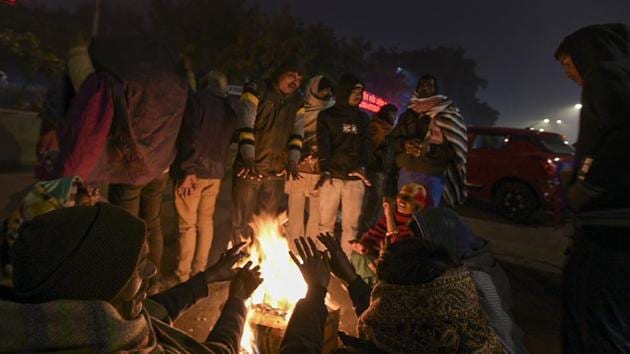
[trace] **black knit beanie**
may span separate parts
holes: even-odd
[[[27,303],[38,303],[60,299],[77,300],[112,300],[130,279],[136,267],[145,238],[146,228],[144,222],[118,207],[103,202],[93,206],[61,209],[39,216],[23,225],[16,242],[12,248],[12,261],[14,265],[13,289],[16,300]]]

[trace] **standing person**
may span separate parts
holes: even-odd
[[[568,77],[582,87],[582,105],[575,159],[577,166],[567,190],[567,204],[575,213],[575,240],[565,268],[564,281],[564,305],[563,340],[565,353],[630,353],[630,288],[628,281],[630,274],[630,147],[628,140],[630,133],[630,30],[625,24],[604,24],[585,27],[565,38],[554,55],[562,65]]]
[[[179,245],[176,273],[179,282],[183,282],[192,276],[206,269],[209,252],[212,245],[214,227],[213,220],[217,198],[225,171],[229,148],[236,125],[236,114],[227,100],[227,78],[222,72],[212,71],[206,77],[206,86],[197,93],[194,116],[198,118],[195,124],[185,124],[180,135],[180,148],[178,160],[175,165],[178,173],[175,183],[175,205],[178,217]]]
[[[371,143],[371,153],[368,159],[368,176],[373,185],[365,194],[360,221],[360,233],[367,231],[376,221],[382,213],[381,202],[384,195],[395,195],[396,191],[389,190],[391,174],[394,161],[393,148],[389,135],[393,129],[398,109],[394,104],[387,104],[382,107],[376,115],[370,120],[369,127],[369,131]]]
[[[435,206],[439,206],[442,199],[450,206],[463,203],[466,197],[466,176],[467,142],[466,126],[459,110],[449,98],[439,95],[436,78],[430,75],[424,75],[419,81],[410,104],[409,109],[402,114],[396,127],[392,133],[396,140],[396,164],[399,170],[398,188],[410,182],[414,182],[425,186],[429,191]]]
[[[305,91],[304,135],[303,158],[299,164],[299,171],[303,178],[298,180],[288,180],[284,189],[288,195],[288,221],[287,234],[289,239],[293,240],[305,235],[314,236],[318,234],[319,224],[319,193],[314,189],[319,177],[318,152],[316,135],[317,123],[317,116],[321,111],[331,107],[334,103],[333,95],[333,82],[322,74],[310,80]],[[308,219],[305,230],[304,216],[306,201],[308,197]]]
[[[342,247],[349,257],[353,249],[350,242],[356,238],[358,232],[359,218],[366,186],[372,186],[366,176],[366,169],[370,147],[368,128],[369,118],[359,107],[364,89],[364,85],[355,75],[347,73],[340,78],[336,92],[336,102],[334,106],[319,113],[317,124],[317,133],[319,149],[320,178],[316,186],[320,193],[320,222],[319,229],[320,233],[334,233],[338,210],[342,206]]]
[[[248,225],[252,216],[256,213],[263,213],[275,216],[278,212],[284,195],[284,186],[285,178],[299,179],[298,164],[301,153],[304,127],[303,114],[303,100],[297,91],[301,84],[305,71],[299,61],[291,60],[280,66],[273,78],[259,82],[252,82],[246,85],[240,99],[239,124],[239,151],[234,163],[233,198],[233,211],[234,243],[250,237],[253,231]]]
[[[149,257],[160,271],[163,246],[163,236],[160,218],[163,192],[168,181],[168,171],[176,156],[177,151],[176,142],[187,105],[189,91],[180,57],[166,44],[156,39],[140,36],[99,37],[91,41],[80,42],[69,51],[68,72],[76,95],[71,102],[66,119],[58,130],[60,151],[55,170],[56,178],[78,175],[89,184],[104,182],[109,183],[109,201],[142,218],[148,226]]]

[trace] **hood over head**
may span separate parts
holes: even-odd
[[[587,80],[589,75],[597,66],[607,62],[630,62],[630,29],[624,24],[617,23],[615,24],[605,24],[588,26],[581,29],[566,37],[556,51],[555,56],[558,60],[561,54],[566,53],[570,55],[582,77]]]

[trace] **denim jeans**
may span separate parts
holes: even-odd
[[[357,238],[359,222],[365,190],[365,186],[361,180],[344,180],[333,178],[332,183],[326,182],[320,189],[320,218],[319,231],[322,233],[334,233],[337,216],[340,206],[342,213],[342,227],[341,242],[342,248],[349,258],[353,250],[349,242]]]
[[[285,182],[284,177],[277,178],[273,177],[266,177],[259,181],[241,178],[235,175],[234,177],[232,190],[233,214],[233,243],[237,243],[249,238],[250,232],[249,224],[254,214],[267,214],[272,216],[276,216],[282,203],[282,199],[285,198],[284,187]]]
[[[299,180],[291,180],[286,182],[285,191],[288,195],[288,219],[287,236],[292,246],[292,241],[301,236],[307,236],[314,237],[318,234],[320,218],[319,213],[319,191],[314,189],[316,184],[319,179],[319,175],[313,174],[302,173],[303,178]],[[304,220],[306,204],[308,200],[308,219],[306,223],[306,229]]]
[[[400,169],[398,183],[399,192],[403,185],[410,183],[416,183],[425,187],[432,200],[434,207],[439,207],[445,184],[445,176],[436,176],[404,169]]]
[[[147,240],[149,247],[149,259],[160,271],[163,249],[163,233],[161,223],[161,209],[163,197],[163,193],[169,179],[168,172],[146,184],[140,186],[121,184],[111,184],[109,187],[109,193],[108,197],[110,202],[126,210],[133,215],[141,218],[145,221],[148,231]]]
[[[213,239],[214,225],[213,221],[217,197],[220,191],[221,179],[198,179],[196,187],[189,196],[182,196],[177,193],[177,185],[174,194],[176,211],[178,216],[178,246],[177,266],[175,272],[181,282],[186,281],[192,276],[206,269],[209,254]]]

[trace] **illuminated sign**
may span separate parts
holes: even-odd
[[[0,0],[0,3],[3,3],[8,5],[15,6],[17,4],[17,0]]]
[[[388,102],[381,98],[367,91],[363,91],[363,99],[360,105],[360,108],[367,110],[371,112],[378,112],[382,106],[386,105]]]

